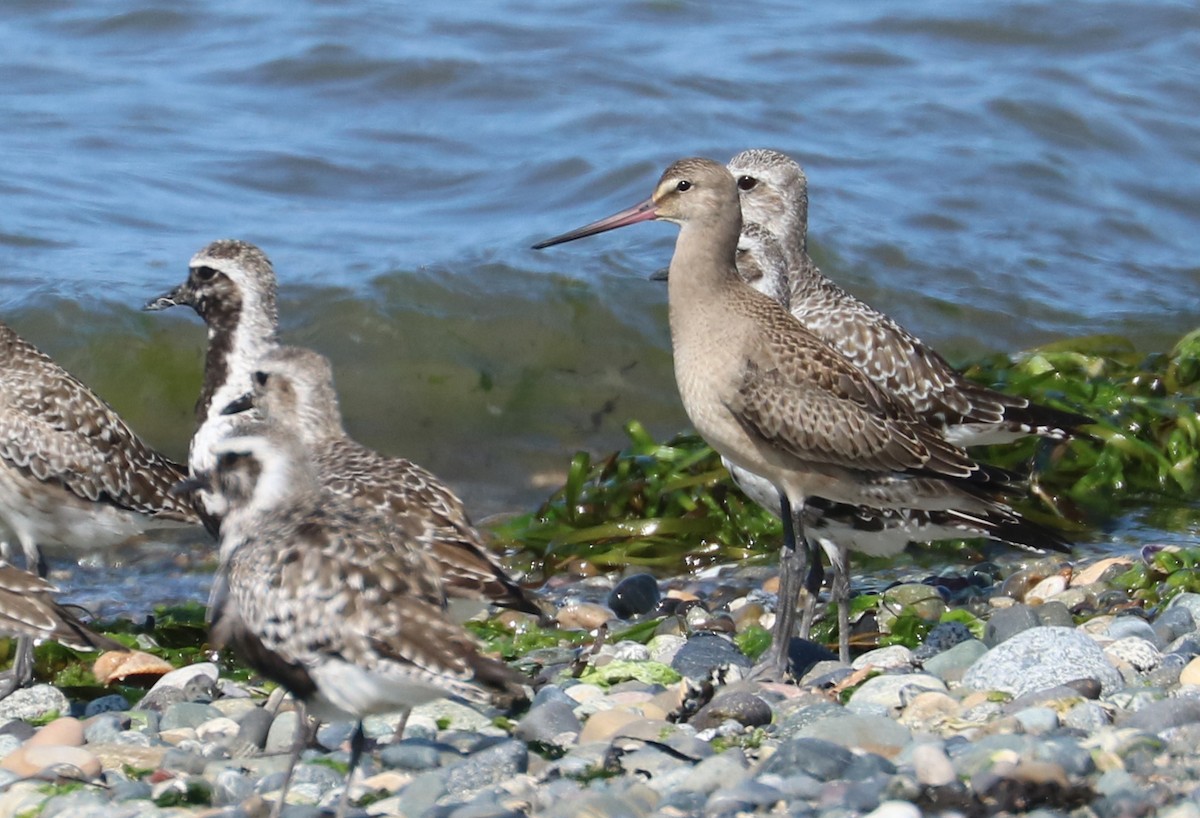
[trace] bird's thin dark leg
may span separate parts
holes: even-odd
[[[789,651],[791,639],[795,631],[797,605],[805,567],[806,547],[803,543],[803,531],[801,520],[793,512],[791,502],[781,492],[781,518],[784,528],[784,539],[780,559],[780,581],[776,611],[776,619],[769,651],[760,662],[758,676],[766,674],[781,680],[789,678]]]
[[[834,577],[831,587],[831,595],[837,604],[839,659],[843,662],[850,663],[850,643],[849,600],[850,594],[849,549],[839,544],[837,550],[837,558],[831,560],[834,573]]]
[[[350,756],[345,788],[342,794],[335,818],[345,818],[349,805],[349,794],[354,772],[361,758],[365,744],[365,736],[361,719],[356,725],[355,729],[351,736],[350,745]]]

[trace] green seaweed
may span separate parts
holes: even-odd
[[[680,674],[667,665],[653,661],[625,661],[615,660],[601,666],[588,666],[579,677],[579,681],[606,687],[625,681],[634,680],[649,684],[669,685],[681,680]]]

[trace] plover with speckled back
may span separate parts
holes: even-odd
[[[52,640],[75,650],[87,651],[108,650],[128,650],[123,644],[88,629],[72,611],[57,602],[55,596],[59,589],[45,579],[4,562],[0,562],[0,633],[20,637],[26,637],[35,641]]]
[[[217,443],[215,470],[192,479],[213,489],[229,509],[222,524],[218,568],[208,607],[213,644],[230,646],[257,671],[285,686],[315,716],[323,720],[350,720],[357,723],[351,743],[350,768],[338,815],[345,814],[351,777],[363,749],[362,719],[369,715],[403,710],[438,698],[455,697],[482,704],[497,698],[522,698],[524,679],[500,662],[480,655],[470,635],[448,619],[438,571],[423,551],[408,544],[369,510],[322,488],[303,442],[276,426],[257,434],[227,438]],[[306,732],[301,718],[292,760],[294,766]],[[286,781],[275,813],[286,797]]]
[[[115,411],[93,391],[4,324],[0,322],[0,523],[4,556],[11,559],[14,542],[21,547],[26,567],[44,576],[43,547],[61,547],[74,551],[110,547],[149,530],[199,525],[199,516],[188,501],[171,495],[170,488],[184,476],[184,469],[144,443]],[[26,684],[32,676],[31,645],[23,638],[13,669],[13,684]]]
[[[277,285],[273,266],[261,249],[245,241],[225,239],[210,243],[194,255],[189,264],[188,277],[181,285],[147,302],[145,309],[155,311],[177,306],[190,306],[206,323],[208,339],[202,388],[195,409],[197,427],[190,442],[188,465],[193,474],[213,467],[213,448],[218,441],[233,434],[256,419],[253,415],[230,416],[220,413],[226,405],[250,390],[250,376],[258,357],[276,346],[277,315],[276,296]],[[206,523],[213,532],[224,511],[210,494],[201,491],[196,498],[207,513]]]
[[[262,356],[252,377],[254,390],[225,409],[233,413],[255,407],[269,424],[278,424],[299,437],[308,448],[322,486],[361,505],[396,527],[403,537],[429,554],[438,568],[447,594],[459,599],[493,602],[501,606],[541,615],[533,595],[514,582],[487,549],[481,534],[471,523],[459,497],[435,475],[404,458],[387,457],[353,440],[345,433],[329,359],[310,349],[282,346]]]

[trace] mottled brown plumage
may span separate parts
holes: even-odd
[[[426,554],[395,535],[393,529],[372,512],[322,488],[303,442],[275,425],[252,435],[224,439],[216,447],[217,462],[213,474],[199,476],[229,509],[222,523],[219,564],[208,607],[213,643],[230,645],[260,672],[286,686],[315,715],[325,720],[356,720],[348,782],[362,749],[362,719],[368,715],[405,709],[440,697],[455,696],[477,702],[520,696],[522,678],[501,663],[481,656],[469,634],[447,619],[439,576]]]
[[[345,433],[329,361],[314,351],[293,347],[281,347],[263,356],[253,377],[254,389],[247,405],[254,405],[269,422],[279,424],[301,438],[307,447],[323,487],[371,510],[434,559],[448,595],[473,599],[485,598],[505,607],[540,613],[532,595],[513,582],[487,549],[481,534],[471,525],[460,499],[432,473],[404,458],[387,457],[354,441]]]
[[[937,352],[885,314],[864,303],[822,274],[807,252],[808,193],[806,176],[796,161],[777,151],[754,149],[737,154],[727,165],[737,182],[744,221],[753,230],[765,230],[776,239],[785,264],[779,265],[777,256],[751,248],[739,255],[738,266],[747,282],[776,299],[813,333],[830,344],[879,386],[908,405],[912,412],[943,430],[944,437],[961,446],[1007,442],[1030,434],[1059,439],[1075,433],[1093,420],[1082,415],[1032,403],[1029,399],[1005,394],[966,379]],[[787,298],[777,298],[778,291],[786,291]]]
[[[854,506],[1002,513],[1003,507],[981,495],[981,485],[1003,483],[1003,476],[975,463],[834,349],[793,318],[782,305],[743,282],[736,265],[742,222],[736,181],[727,169],[711,160],[689,159],[676,162],[663,174],[651,199],[624,212],[534,246],[542,247],[645,220],[664,219],[681,225],[669,271],[669,311],[677,383],[686,412],[700,435],[734,465],[768,480],[779,493],[785,532],[780,614],[769,660],[773,668],[784,673],[803,558],[796,544],[803,541],[804,503],[811,496]]]

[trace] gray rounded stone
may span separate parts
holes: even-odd
[[[180,728],[195,728],[210,720],[223,717],[221,712],[209,704],[188,702],[181,702],[170,705],[163,714],[158,729],[162,731]]]
[[[448,750],[446,746],[422,739],[406,739],[400,742],[385,746],[380,753],[380,759],[384,766],[391,769],[399,769],[413,771],[423,771],[437,768],[442,764],[443,751]]]
[[[1017,634],[1039,626],[1037,614],[1030,606],[1019,603],[1006,608],[995,611],[988,620],[985,626],[983,642],[990,648],[1003,643]]]
[[[118,711],[125,711],[129,710],[129,702],[123,695],[117,694],[112,694],[100,697],[88,702],[84,709],[84,718],[91,718],[102,713]]]
[[[802,729],[799,735],[827,740],[848,748],[860,748],[869,752],[893,755],[909,744],[912,737],[908,728],[885,716],[847,714],[838,718],[831,718],[816,722]]]
[[[461,794],[474,791],[486,786],[500,783],[518,774],[526,772],[528,765],[528,750],[524,742],[513,740],[506,740],[474,754],[446,770],[445,787],[450,794]]]
[[[694,679],[705,679],[714,668],[724,665],[731,665],[749,669],[753,664],[732,641],[719,635],[708,633],[701,633],[693,636],[677,651],[671,662],[672,668],[682,675]]]
[[[1122,686],[1122,677],[1107,659],[1098,644],[1088,636],[1073,629],[1056,627],[1041,627],[1022,631],[993,648],[970,667],[963,677],[962,684],[969,688],[1009,692],[1015,696],[1081,679],[1095,679],[1106,692]]]
[[[773,755],[760,765],[755,777],[770,774],[786,777],[800,774],[824,781],[840,778],[855,756],[849,750],[833,742],[814,738],[797,738],[781,743]]]
[[[987,646],[981,641],[973,638],[969,638],[933,655],[922,663],[924,671],[945,681],[956,682],[960,680],[968,668],[983,655],[987,652]]]
[[[63,693],[51,685],[40,684],[26,688],[18,689],[0,701],[0,719],[20,719],[25,721],[44,720],[52,715],[64,715],[70,712],[70,702]]]
[[[516,737],[528,742],[540,742],[547,745],[562,746],[576,741],[582,728],[581,722],[574,712],[574,704],[564,695],[567,701],[552,699],[534,707],[521,719],[515,731]]]
[[[718,695],[696,713],[689,723],[698,731],[718,726],[728,720],[733,720],[744,726],[753,727],[768,724],[772,721],[772,712],[770,706],[760,698],[752,693],[741,691],[730,691]]]
[[[946,692],[947,688],[944,682],[932,675],[922,673],[883,675],[870,678],[853,693],[846,709],[863,714],[888,715],[903,708],[915,696],[927,691]]]
[[[1200,722],[1200,700],[1192,699],[1173,698],[1151,702],[1132,713],[1118,715],[1116,722],[1118,727],[1138,729],[1150,733],[1158,733],[1173,728]]]

